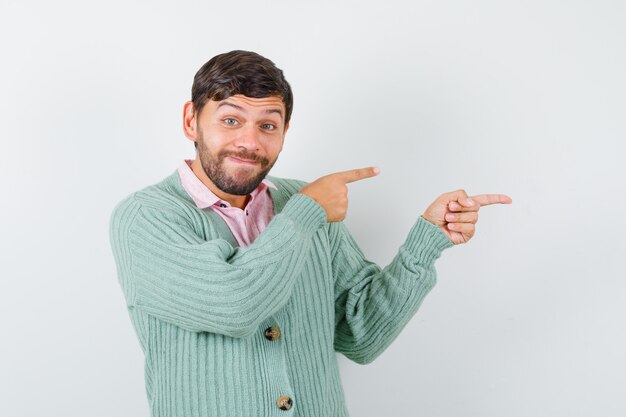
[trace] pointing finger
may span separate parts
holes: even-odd
[[[368,178],[375,176],[380,172],[379,168],[375,167],[366,167],[368,168],[355,169],[336,173],[331,175],[338,177],[345,183],[349,183]]]
[[[483,194],[474,196],[470,198],[477,202],[482,206],[494,204],[508,204],[512,203],[512,199],[508,196],[503,194]]]
[[[459,212],[477,211],[481,207],[486,205],[495,204],[508,204],[512,203],[512,199],[509,196],[501,194],[485,194],[468,197],[473,201],[479,204],[469,205],[465,201],[461,199],[458,201],[451,201],[448,205],[450,211]]]

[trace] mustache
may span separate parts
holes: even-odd
[[[235,157],[235,158],[259,162],[263,165],[269,164],[269,160],[256,154],[252,152],[244,151],[238,153],[226,151],[219,153],[219,159],[222,160],[227,157]]]

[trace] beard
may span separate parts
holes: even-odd
[[[200,130],[197,150],[201,165],[204,171],[211,181],[223,192],[234,195],[247,195],[257,188],[273,166],[277,159],[273,161],[246,150],[238,151],[221,151],[215,156],[205,144],[202,132]],[[224,165],[225,158],[229,156],[242,159],[259,162],[256,167],[244,168],[237,171],[232,175],[228,173]]]

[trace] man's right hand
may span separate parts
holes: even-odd
[[[348,205],[348,189],[346,184],[378,175],[379,169],[375,167],[369,167],[367,168],[355,169],[331,174],[324,176],[305,186],[298,192],[308,196],[322,206],[326,212],[328,222],[336,222],[341,221],[346,217]]]

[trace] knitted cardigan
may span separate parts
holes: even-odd
[[[132,194],[115,206],[110,221],[110,239],[118,276],[130,317],[145,356],[145,385],[152,417],[348,417],[335,351],[360,364],[370,363],[388,347],[415,313],[436,280],[435,261],[452,243],[439,228],[420,216],[392,262],[383,269],[367,260],[342,222],[328,223],[324,209],[307,195],[297,193],[306,182],[267,176],[278,188],[270,190],[276,214],[251,246],[239,247],[224,221],[214,211],[198,209],[181,184],[178,173],[174,172],[161,181]]]

